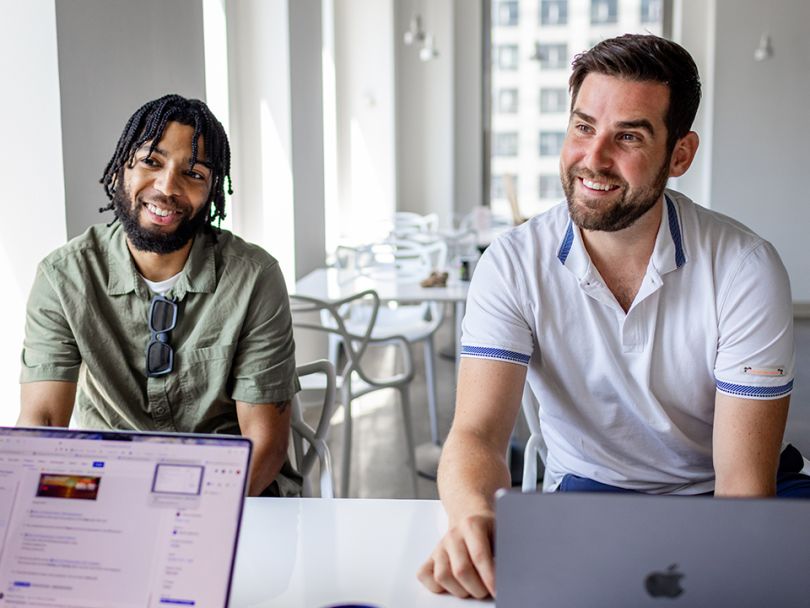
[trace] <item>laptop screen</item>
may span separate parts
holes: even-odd
[[[70,431],[55,429],[0,429],[0,603],[7,605],[84,607],[221,607],[227,604],[250,455],[250,441],[235,437]]]

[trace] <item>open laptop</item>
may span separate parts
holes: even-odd
[[[252,444],[247,439],[224,436],[0,428],[0,606],[50,606],[90,608],[145,607],[227,607]]]
[[[496,500],[496,567],[498,607],[627,607],[666,606],[758,608],[765,606],[810,607],[810,501],[793,499],[743,499],[574,493],[551,494],[503,492]]]

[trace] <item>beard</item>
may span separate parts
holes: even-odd
[[[166,233],[144,227],[139,223],[144,204],[142,200],[133,201],[131,195],[123,185],[114,192],[112,200],[115,215],[120,221],[131,244],[139,251],[163,254],[172,253],[181,249],[204,227],[207,215],[208,205],[204,206],[194,215],[190,217],[185,213],[174,231]],[[169,197],[158,195],[153,197],[153,202],[159,203],[168,208],[176,208],[180,207]]]
[[[571,219],[579,228],[594,231],[615,232],[631,226],[657,203],[664,191],[669,175],[670,154],[669,154],[651,183],[638,188],[629,188],[626,182],[613,173],[594,173],[586,169],[578,169],[574,167],[562,171],[562,185],[566,198]],[[577,178],[581,178],[618,185],[622,192],[620,199],[610,202],[604,202],[597,199],[589,199],[585,197],[575,200],[575,187]]]

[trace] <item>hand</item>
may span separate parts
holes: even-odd
[[[495,518],[492,512],[466,516],[450,528],[434,550],[430,557],[418,571],[417,577],[427,588],[435,593],[443,593],[448,592],[460,598],[473,597],[480,599],[495,595],[495,570],[492,546]]]

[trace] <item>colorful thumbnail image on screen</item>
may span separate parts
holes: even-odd
[[[42,473],[40,477],[37,493],[37,497],[63,498],[91,500],[96,500],[101,478],[81,475],[66,475]]]

